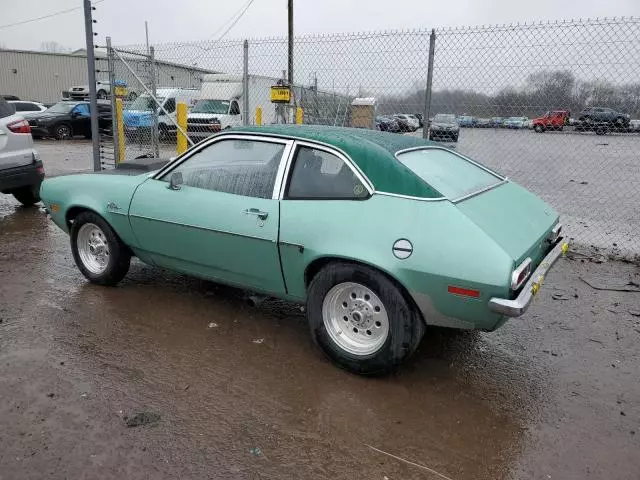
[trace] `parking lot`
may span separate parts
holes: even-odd
[[[0,478],[369,478],[386,479],[636,479],[640,466],[640,385],[637,372],[640,317],[640,271],[636,265],[573,254],[556,265],[531,311],[494,333],[458,333],[429,328],[416,357],[391,378],[359,378],[336,369],[312,347],[303,313],[295,306],[270,300],[258,307],[248,307],[243,292],[134,263],[126,280],[117,289],[89,286],[73,264],[67,236],[51,224],[40,209],[23,209],[9,196],[0,196],[0,455]],[[623,228],[638,220],[638,172],[634,150],[638,137],[561,134],[537,135],[529,131],[463,130],[457,147],[530,187],[562,212],[570,230],[601,232],[595,237],[632,245]],[[91,168],[90,143],[80,140],[68,142],[36,142],[49,175],[79,172]],[[626,291],[596,290],[580,279],[628,287]]]

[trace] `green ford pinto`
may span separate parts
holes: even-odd
[[[414,353],[428,325],[490,331],[525,312],[542,283],[543,277],[568,246],[562,241],[558,214],[539,198],[508,179],[461,154],[415,137],[367,130],[317,126],[274,125],[231,129],[205,140],[156,171],[141,173],[124,169],[106,174],[82,174],[46,179],[40,195],[52,220],[71,236],[71,249],[78,268],[90,282],[115,286],[127,273],[132,255],[146,263],[306,305],[311,334],[324,353],[339,366],[360,374],[385,373]]]

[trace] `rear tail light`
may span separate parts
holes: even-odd
[[[31,128],[27,120],[20,120],[19,121],[13,122],[7,125],[7,127],[10,131],[14,133],[27,134],[31,134]]]
[[[531,273],[531,265],[532,263],[531,258],[527,258],[516,268],[512,274],[511,281],[511,289],[514,291],[519,289],[525,282]]]

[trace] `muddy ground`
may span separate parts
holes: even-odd
[[[41,210],[20,208],[11,197],[0,195],[0,479],[202,479],[206,478],[385,479],[638,479],[640,470],[640,292],[597,291],[580,279],[615,284],[640,283],[640,267],[617,262],[594,263],[582,257],[560,260],[529,313],[495,332],[458,334],[442,329],[429,329],[417,355],[396,374],[386,378],[360,378],[334,368],[311,344],[304,316],[296,306],[272,301],[249,308],[243,292],[134,263],[126,281],[116,288],[90,286],[75,268],[66,236],[51,224]]]

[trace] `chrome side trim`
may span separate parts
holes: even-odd
[[[298,249],[299,253],[303,253],[304,251],[304,245],[286,242],[279,241],[281,242],[277,242],[282,246],[286,246],[296,248]]]
[[[438,150],[444,150],[451,153],[476,166],[498,178],[502,180],[507,180],[507,177],[504,176],[473,160],[463,155],[456,151],[440,146],[427,145],[425,146],[413,147],[397,151],[394,156],[399,160],[398,155],[412,151],[423,150],[437,149]]]
[[[446,197],[429,198],[409,196],[407,195],[391,193],[388,192],[374,191],[374,194],[379,195],[407,199],[419,201],[430,202],[449,201]]]
[[[192,228],[205,231],[222,234],[234,236],[254,239],[272,243],[276,243],[276,239],[272,240],[260,237],[232,232],[216,229],[209,228],[190,224],[175,222],[167,220],[160,219],[153,217],[144,216],[140,215],[130,214],[129,217],[131,218],[135,217],[140,219],[175,225]]]
[[[452,199],[451,202],[455,204],[486,192],[498,187],[504,184],[509,182],[508,178],[504,177],[506,178],[496,183],[483,188],[478,190],[464,195],[455,199]]]
[[[488,303],[489,309],[494,312],[510,317],[518,317],[525,313],[542,284],[545,276],[558,259],[565,254],[569,246],[560,238],[555,246],[546,256],[531,276],[516,299],[512,300],[493,297]]]

